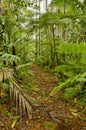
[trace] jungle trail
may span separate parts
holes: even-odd
[[[41,14],[41,4],[42,0],[40,1],[35,0],[35,2],[31,0],[30,2],[22,0],[14,1],[8,0],[0,0],[0,60],[0,130],[86,130],[86,106],[81,105],[77,105],[77,98],[75,97],[70,100],[65,100],[63,95],[65,91],[60,89],[60,91],[51,96],[50,94],[56,86],[60,84],[59,80],[62,80],[63,72],[60,78],[42,67],[34,63],[28,66],[27,71],[30,70],[26,79],[20,78],[16,75],[15,70],[16,63],[21,57],[24,63],[27,63],[27,59],[30,60],[35,57],[36,63],[39,62],[39,57],[41,63],[43,59],[44,60],[42,64],[52,63],[51,67],[52,66],[56,66],[58,61],[62,70],[63,67],[70,68],[67,70],[66,68],[65,72],[69,71],[69,76],[68,83],[70,84],[71,75],[76,76],[72,78],[74,82],[76,77],[77,82],[81,83],[80,81],[84,82],[85,84],[81,86],[77,85],[77,87],[74,86],[71,90],[79,90],[84,89],[84,100],[86,96],[86,45],[85,47],[86,39],[86,27],[85,29],[86,23],[86,1],[79,1],[81,0],[73,1],[64,1],[66,0],[61,1],[53,0],[49,6],[48,10],[48,0],[45,0],[45,13]],[[18,56],[15,54],[17,49]],[[31,38],[35,35],[35,39]],[[5,66],[12,66],[10,68]],[[30,56],[26,56],[27,53]]]
[[[82,109],[85,109],[85,106],[84,108],[73,105],[75,104],[70,102],[65,101],[62,95],[63,95],[63,91],[61,91],[57,93],[52,97],[49,97],[49,94],[58,83],[58,77],[57,77],[51,73],[41,67],[37,65],[34,64],[28,67],[28,69],[29,69],[33,72],[34,76],[29,76],[27,82],[32,83],[34,80],[34,84],[36,84],[37,85],[39,90],[36,92],[30,91],[32,92],[25,91],[21,80],[18,80],[14,75],[14,71],[11,69],[7,68],[7,67],[2,69],[0,72],[0,81],[5,81],[9,82],[10,88],[10,99],[5,102],[6,103],[1,103],[0,108],[0,130],[46,130],[86,130],[86,126],[85,117],[81,112]],[[4,92],[0,90],[0,93],[4,94]],[[3,97],[2,95],[1,99]]]

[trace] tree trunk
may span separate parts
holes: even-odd
[[[36,10],[36,47],[35,60],[36,63],[38,56],[38,45],[37,32],[37,7]],[[36,1],[36,7],[37,5],[37,0]]]
[[[40,55],[40,50],[41,38],[41,31],[39,26],[39,51],[38,49],[39,53],[39,57]],[[40,0],[39,1],[39,18],[40,16]]]
[[[53,39],[53,46],[52,59],[52,67],[55,67],[56,63],[56,49],[55,36],[55,28],[54,25],[52,29]]]
[[[15,45],[13,43],[12,46],[12,55],[16,55]],[[15,61],[14,63],[13,61],[13,67],[15,70],[16,65]]]
[[[64,39],[65,40],[66,33],[65,30],[65,26],[64,24],[63,31],[62,35]],[[64,1],[64,12],[63,12],[65,16],[66,12],[66,4],[65,0]]]

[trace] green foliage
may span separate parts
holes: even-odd
[[[17,71],[17,77],[22,80],[24,81],[28,76],[32,75],[32,72],[31,71],[27,71],[27,69],[25,72],[25,69],[20,70],[22,71]]]
[[[58,86],[56,86],[52,92],[51,91],[50,96],[52,96],[57,92],[61,90],[64,90],[64,98],[67,100],[71,99],[75,97],[78,97],[79,99],[79,104],[84,104],[82,105],[86,104],[85,99],[86,93],[85,93],[86,91],[82,91],[85,89],[86,77],[86,54],[85,49],[86,51],[86,45],[82,43],[78,44],[68,43],[70,44],[64,43],[65,44],[61,43],[60,43],[57,49],[59,62],[59,65],[54,68],[56,69],[53,69],[53,72],[59,76],[60,76],[61,80],[63,80],[63,82],[60,82]]]
[[[73,75],[73,73],[70,77],[69,75],[69,78],[64,80],[64,82],[60,82],[60,85],[54,88],[54,90],[50,93],[50,97],[51,96],[57,92],[63,89],[65,89],[65,94],[64,95],[65,99],[69,99],[74,97],[75,96],[79,95],[82,91],[84,87],[84,83],[86,82],[86,72],[84,72],[82,73],[77,75]],[[69,70],[72,71],[72,70],[73,69]]]
[[[54,12],[47,12],[47,13],[42,15],[39,20],[39,23],[40,27],[44,27],[52,25],[57,24],[58,24],[58,23],[60,19],[61,15],[56,12],[52,13]],[[52,27],[53,26],[51,26],[51,27]]]
[[[39,91],[39,89],[38,85],[32,85],[29,87],[29,91],[30,90],[37,92]]]
[[[82,91],[82,88],[84,88],[84,84],[86,81],[85,75],[86,69],[86,27],[85,29],[86,23],[86,2],[84,1],[83,3],[77,0],[71,0],[73,1],[67,0],[52,0],[47,12],[43,14],[40,13],[40,8],[37,3],[33,1],[23,0],[15,0],[17,1],[9,0],[5,0],[0,2],[3,9],[6,12],[2,13],[0,11],[0,50],[7,53],[4,54],[0,54],[0,69],[4,66],[12,66],[14,62],[15,64],[19,65],[20,61],[20,56],[24,63],[30,61],[35,61],[36,58],[36,63],[41,64],[44,66],[48,65],[49,66],[54,66],[58,64],[53,71],[64,82],[61,82],[58,87],[57,87],[52,91],[50,95],[52,95],[62,89],[65,89],[65,98],[71,98]],[[16,71],[19,79],[22,79],[23,81],[29,76],[33,75],[33,74],[28,68],[28,64],[24,65],[26,64],[16,67]],[[11,42],[15,46],[16,52],[17,55],[12,55],[12,46],[10,46]],[[81,86],[80,92],[77,92],[79,88],[78,86]],[[74,92],[73,95],[69,93]],[[70,41],[72,42],[70,43],[66,43]],[[40,6],[40,1],[38,2]],[[83,98],[82,96],[79,98]],[[10,54],[8,54],[9,51]]]
[[[66,43],[60,42],[60,43],[58,47],[57,52],[62,53],[69,54],[67,53],[71,54],[69,53],[74,54],[82,54],[86,53],[86,44],[82,43],[78,44],[72,43]]]
[[[5,83],[2,83],[1,81],[0,86],[0,103],[2,103],[6,101],[8,99],[9,95],[9,84]]]
[[[16,69],[16,70],[20,70],[26,68],[24,67],[28,67],[33,63],[29,63],[25,64],[22,64],[17,66]]]
[[[35,84],[34,82],[34,75],[33,72],[29,68],[31,66],[32,63],[23,64],[16,67],[16,74],[17,74],[17,78],[23,81],[22,83],[23,84],[23,87],[22,87],[25,92],[38,92],[39,91],[39,88],[38,85]],[[29,80],[32,80],[30,81],[31,83],[29,83]],[[32,82],[31,81],[32,81]]]
[[[1,56],[1,60],[7,65],[5,66],[12,65],[13,65],[14,61],[16,63],[14,64],[19,64],[20,62],[20,58],[18,56],[6,53]]]
[[[39,87],[37,87],[39,86],[34,83],[29,83],[23,87],[23,90],[27,92],[36,92],[40,91]]]
[[[65,98],[67,100],[71,99],[76,96],[79,95],[82,90],[82,86],[77,86],[75,87],[70,87],[65,89],[64,99]]]
[[[56,126],[54,122],[48,121],[44,123],[44,126],[45,130],[55,130],[55,126]]]
[[[31,70],[30,71],[29,66],[32,64],[30,63],[26,63],[28,64],[23,64],[16,67],[16,73],[18,78],[24,81],[25,80],[30,76],[33,76],[33,74]]]
[[[6,91],[10,90],[9,89],[9,85],[6,83],[0,83],[0,88]]]
[[[68,86],[72,80],[70,79],[66,80],[65,82],[61,83],[60,84],[60,85],[54,88],[54,89],[50,94],[50,96],[54,95],[55,93],[67,87],[68,87]]]
[[[86,90],[82,90],[79,96],[79,100],[78,104],[82,106],[86,106]]]

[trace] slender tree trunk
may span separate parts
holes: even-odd
[[[56,48],[55,35],[55,28],[54,25],[52,29],[53,39],[53,46],[52,59],[52,66],[53,68],[56,64]]]
[[[62,34],[65,41],[66,34],[65,27],[65,26],[64,24],[63,30],[63,34]],[[65,16],[66,12],[66,1],[64,0],[64,5],[63,9],[64,7],[64,12],[63,12]]]
[[[37,7],[36,10],[36,47],[35,60],[36,63],[38,56],[38,45],[37,32],[38,32],[37,29]],[[37,0],[36,1],[36,7],[37,5]]]
[[[16,55],[16,51],[15,46],[16,45],[12,44],[12,55]],[[15,70],[16,65],[15,61],[14,63],[13,61],[13,67]]]
[[[60,33],[61,35],[60,28],[60,27],[59,22],[57,28],[58,26],[58,38],[60,38]],[[57,9],[58,15],[60,11],[59,7],[58,6]]]
[[[64,15],[66,12],[66,0],[64,0]]]
[[[20,31],[20,58],[21,56],[21,50],[22,40],[21,29]]]
[[[66,29],[64,24],[63,31],[63,37],[65,41],[66,39]],[[65,16],[66,12],[66,0],[64,0],[64,12],[63,12]],[[65,62],[65,52],[63,55],[63,59]]]
[[[41,31],[39,26],[39,57],[40,55],[40,50],[41,38]],[[41,13],[40,12],[40,0],[39,1],[39,18]]]

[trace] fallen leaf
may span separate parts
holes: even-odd
[[[14,128],[17,122],[17,119],[15,119],[12,124],[11,127],[12,128]]]

